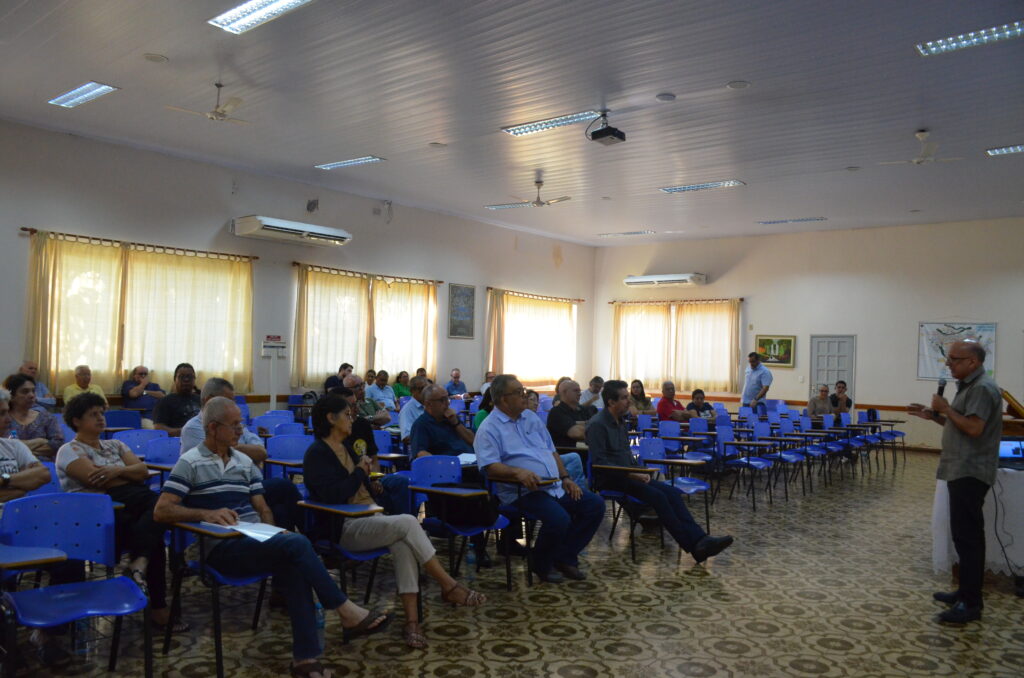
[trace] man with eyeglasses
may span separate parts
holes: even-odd
[[[357,401],[357,416],[367,420],[376,427],[386,426],[390,421],[390,414],[379,404],[366,397],[366,382],[356,374],[350,374],[343,380],[343,385],[354,393]]]
[[[834,413],[829,395],[829,388],[827,384],[819,384],[816,396],[809,399],[807,406],[807,414],[810,416],[820,416]]]
[[[154,429],[167,431],[168,435],[173,437],[180,436],[181,429],[188,420],[199,414],[201,407],[200,395],[195,388],[196,373],[192,365],[185,363],[178,364],[173,372],[174,391],[160,400],[154,409]]]
[[[129,409],[142,409],[141,415],[143,428],[149,429],[153,428],[153,410],[159,400],[166,395],[159,384],[150,380],[151,372],[146,366],[140,365],[133,368],[129,379],[123,382],[121,389],[122,401],[122,407]]]
[[[960,565],[959,590],[951,592],[935,592],[933,598],[952,607],[938,615],[939,622],[961,624],[980,619],[983,607],[982,592],[985,558],[985,527],[983,509],[985,497],[996,478],[1000,441],[1002,434],[1002,395],[997,383],[985,372],[986,350],[975,341],[958,341],[949,346],[946,363],[957,382],[957,391],[952,403],[939,394],[933,395],[929,408],[916,402],[908,406],[908,413],[943,426],[942,449],[936,478],[946,481],[949,495],[950,529]]]
[[[568,474],[546,428],[537,415],[527,408],[526,391],[515,375],[503,374],[496,377],[490,387],[494,408],[477,431],[474,444],[479,466],[495,484],[495,492],[503,503],[514,505],[541,521],[541,525],[533,551],[533,570],[543,582],[560,583],[566,577],[577,580],[587,578],[579,568],[578,556],[591,540],[604,516],[604,501],[598,496],[579,487]],[[549,479],[556,481],[549,484],[540,484]]]

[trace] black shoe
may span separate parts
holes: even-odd
[[[702,538],[694,548],[691,554],[697,563],[701,563],[708,559],[720,553],[731,545],[734,540],[732,536],[713,537],[709,535]]]
[[[944,604],[952,606],[956,604],[959,599],[959,591],[954,591],[950,592],[937,592],[933,593],[933,599]]]
[[[507,551],[509,556],[516,557],[525,557],[527,554],[527,549],[516,541],[512,541],[511,546],[507,548],[504,542],[499,542],[497,549],[497,553],[502,556],[505,556]]]
[[[544,573],[534,571],[535,576],[543,582],[554,584],[560,584],[565,580],[560,573],[550,570]]]
[[[938,621],[945,623],[963,624],[981,619],[981,605],[969,607],[960,600],[951,608],[943,612],[938,615]]]
[[[475,551],[476,561],[477,568],[491,568],[493,565],[493,561],[486,551],[486,550],[481,549]]]
[[[586,575],[578,567],[567,564],[556,563],[554,567],[566,578],[578,581],[586,580]]]

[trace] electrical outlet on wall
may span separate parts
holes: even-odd
[[[748,331],[753,331],[754,327],[754,326],[751,322],[748,326]]]
[[[805,377],[802,375],[801,374],[798,378],[799,383],[804,383],[805,381]]]

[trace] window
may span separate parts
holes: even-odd
[[[437,302],[436,285],[432,282],[374,276],[371,290],[373,314],[374,353],[371,367],[389,370],[393,379],[402,369],[413,373],[419,367],[424,367],[429,375],[436,372],[437,328]]]
[[[560,375],[576,373],[576,342],[577,300],[550,298],[505,290],[491,289],[488,294],[488,316],[487,325],[488,369],[496,372],[515,374],[524,385],[530,386],[554,384]]]

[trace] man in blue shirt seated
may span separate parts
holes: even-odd
[[[243,577],[269,572],[287,588],[286,600],[292,629],[293,675],[324,676],[324,669],[318,660],[323,650],[319,641],[313,597],[314,592],[323,608],[337,612],[346,638],[382,631],[391,619],[388,614],[364,609],[350,601],[334,582],[305,536],[285,530],[262,542],[246,536],[214,540],[205,561],[225,575]],[[175,465],[154,509],[154,520],[165,523],[204,521],[228,527],[242,523],[273,523],[273,516],[263,496],[262,475],[250,458],[233,448],[243,430],[241,412],[234,402],[224,397],[214,397],[204,405],[201,415],[205,438],[198,446],[182,455]]]
[[[423,392],[429,383],[425,376],[417,376],[410,379],[409,386],[411,397],[401,409],[399,417],[399,425],[402,442],[408,444],[413,425],[425,411],[423,403]]]
[[[444,386],[449,396],[453,396],[462,397],[466,395],[467,391],[465,383],[461,381],[461,372],[459,368],[455,368],[450,372],[451,380]]]
[[[394,412],[398,411],[396,398],[392,387],[388,384],[389,374],[385,371],[381,370],[376,375],[374,383],[366,387],[366,398],[377,403],[390,412]]]
[[[578,565],[578,556],[595,534],[605,514],[604,501],[598,496],[579,487],[566,471],[544,424],[527,406],[525,389],[514,375],[498,375],[490,387],[494,408],[477,431],[474,445],[479,466],[495,484],[495,490],[501,502],[515,506],[542,522],[533,551],[533,570],[543,582],[556,583],[563,581],[563,576],[578,580],[586,579]],[[543,479],[558,479],[550,485],[539,485]]]
[[[144,409],[141,413],[143,428],[153,428],[153,411],[158,401],[166,395],[160,385],[150,380],[150,371],[146,366],[140,365],[133,369],[129,379],[123,382],[121,389],[122,400],[122,407],[129,409]]]

